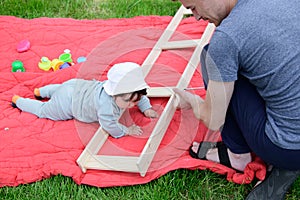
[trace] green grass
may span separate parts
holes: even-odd
[[[169,0],[114,0],[116,1],[108,0],[37,0],[0,0],[0,15],[10,15],[25,18],[34,18],[47,16],[48,17],[68,17],[78,19],[90,19],[99,18],[103,19],[112,18],[126,18],[141,15],[174,15],[180,5],[180,2],[173,2]]]
[[[221,199],[242,200],[252,188],[254,183],[247,185],[239,185],[227,181],[224,176],[207,171],[193,170],[180,170],[172,171],[156,180],[143,185],[120,187],[100,188],[84,185],[76,185],[71,178],[59,175],[34,183],[22,185],[15,187],[4,187],[0,188],[0,199],[26,199],[30,200],[57,199],[61,200],[70,199],[74,200],[89,199],[93,200],[102,199],[115,200],[113,199],[124,200],[135,199],[156,200],[167,199],[165,200],[192,199],[217,200]],[[139,15],[174,15],[181,4],[170,0],[0,0],[0,15],[10,15],[24,18],[51,17],[68,17],[78,19],[97,19],[120,18],[127,18]],[[299,177],[288,194],[286,199],[291,200],[299,199],[300,195],[300,179]]]
[[[149,183],[144,185],[129,186],[123,187],[99,188],[83,185],[77,185],[69,178],[61,176],[55,176],[49,179],[34,183],[25,185],[21,185],[17,187],[5,187],[0,189],[0,197],[7,199],[26,199],[30,200],[35,199],[87,199],[115,199],[124,200],[133,199],[154,200],[167,199],[165,200],[192,199],[242,199],[251,187],[249,185],[245,186],[242,186],[226,181],[223,176],[206,171],[202,171],[176,170]]]

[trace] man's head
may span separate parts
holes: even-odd
[[[223,19],[227,17],[230,12],[237,2],[237,0],[180,0],[183,5],[184,6],[192,11],[194,16],[195,16],[196,20],[201,20],[199,19],[207,20],[212,23],[213,23],[217,26],[221,23]]]

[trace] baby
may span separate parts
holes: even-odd
[[[146,96],[146,89],[149,87],[145,81],[141,68],[138,64],[130,62],[127,62],[114,65],[108,72],[108,80],[102,82],[95,80],[72,79],[60,84],[52,84],[39,88],[34,88],[34,94],[37,100],[27,98],[23,98],[15,94],[12,99],[12,106],[18,108],[23,111],[31,113],[41,118],[47,118],[53,120],[66,120],[73,119],[88,123],[98,121],[103,129],[109,133],[112,137],[117,138],[127,135],[138,135],[142,134],[142,129],[138,126],[134,125],[127,127],[119,123],[119,119],[125,109],[131,108],[136,105],[145,116],[150,118],[154,118],[158,117],[157,112],[153,110],[149,100]],[[49,101],[38,101],[48,97]]]

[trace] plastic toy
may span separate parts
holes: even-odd
[[[29,48],[30,50],[30,44],[29,40],[22,40],[22,42],[21,40],[17,46],[17,50],[19,53],[27,51]]]
[[[81,56],[77,58],[77,63],[81,63],[86,61],[88,59],[86,57],[82,56]]]
[[[65,64],[64,63],[64,62],[58,59],[53,59],[51,63],[51,68],[52,66],[53,71],[59,70],[61,65]]]
[[[19,60],[14,60],[16,61],[12,62],[12,72],[25,72],[25,69],[23,63]]]
[[[61,54],[58,59],[56,58],[51,61],[46,57],[42,57],[40,62],[38,64],[39,68],[45,71],[49,71],[52,67],[53,71],[55,71],[61,69],[66,68],[70,66],[75,63],[72,63],[73,61],[71,57],[70,50],[65,48],[64,53]]]
[[[65,49],[63,55],[62,53],[59,57],[59,61],[60,60],[64,62],[67,62],[72,63],[73,62],[71,54],[69,49]]]
[[[67,67],[71,66],[71,64],[67,62],[63,63],[59,68],[60,69],[69,68]]]
[[[38,64],[39,68],[45,71],[46,71],[50,70],[51,66],[51,61],[46,57],[42,57],[39,63]]]

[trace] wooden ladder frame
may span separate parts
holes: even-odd
[[[152,97],[169,97],[168,103],[161,114],[151,134],[140,155],[141,156],[119,156],[97,155],[99,151],[106,141],[109,135],[100,126],[77,160],[77,162],[83,172],[85,173],[87,169],[107,170],[140,173],[141,176],[145,176],[150,165],[161,142],[173,116],[175,112],[177,103],[176,102],[176,97],[171,88],[163,87],[150,87],[147,96]],[[213,24],[208,24],[201,38],[197,40],[192,40],[170,41],[169,40],[177,28],[184,16],[192,14],[190,10],[182,6],[181,6],[147,57],[142,65],[144,76],[146,77],[159,56],[163,50],[196,47],[176,87],[180,89],[184,89],[188,87],[190,81],[199,63],[199,56],[204,46],[208,43],[210,38],[214,31],[215,27]]]

